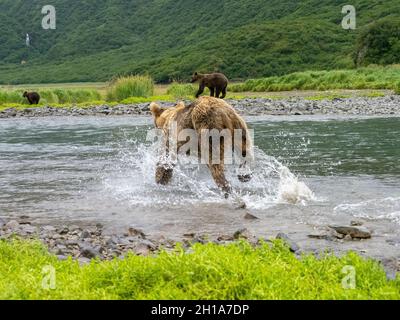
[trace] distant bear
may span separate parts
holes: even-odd
[[[26,97],[30,104],[30,105],[35,104],[37,105],[40,101],[40,95],[36,92],[27,92],[25,91],[23,95],[23,97]]]
[[[247,165],[246,160],[251,159],[253,155],[252,143],[246,123],[229,104],[222,100],[212,97],[201,97],[187,107],[183,102],[179,102],[175,107],[167,108],[161,108],[158,104],[153,103],[149,106],[155,122],[155,127],[162,129],[166,141],[164,145],[167,157],[161,157],[156,169],[156,182],[165,185],[169,183],[172,177],[174,164],[166,160],[171,152],[169,149],[170,128],[174,125],[178,135],[185,129],[193,129],[197,138],[195,147],[201,157],[201,150],[206,150],[208,153],[206,163],[217,186],[224,192],[227,198],[231,191],[231,186],[225,177],[224,168],[225,152],[224,154],[225,140],[230,140],[233,152],[242,156],[241,160],[240,169]],[[224,131],[230,133],[222,137],[219,144],[213,146],[213,141],[208,135],[202,140],[201,138],[207,130],[217,129],[218,134]],[[247,174],[238,173],[238,179],[243,182],[248,182],[251,178],[251,173]],[[216,158],[220,157],[218,163],[214,163],[213,153],[216,147],[219,147],[219,152],[215,153]],[[177,141],[177,147],[178,151],[188,141]],[[201,145],[204,141],[207,143],[203,149]],[[241,129],[235,132],[234,129]]]
[[[192,83],[199,81],[200,83],[199,89],[196,95],[197,99],[204,91],[205,87],[209,88],[210,92],[210,96],[213,97],[219,98],[221,93],[222,93],[221,99],[225,98],[228,84],[228,80],[226,76],[222,73],[202,74],[195,72],[192,77]]]

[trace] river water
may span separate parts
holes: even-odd
[[[176,168],[171,186],[159,186],[154,183],[154,170],[157,159],[154,145],[146,140],[147,133],[152,127],[152,121],[145,117],[56,117],[58,118],[6,119],[0,121],[0,217],[15,217],[26,215],[39,222],[100,222],[113,229],[133,224],[151,233],[161,233],[173,237],[189,232],[223,233],[251,223],[243,221],[243,214],[235,210],[231,199],[225,200],[215,186],[206,167],[194,165]],[[233,169],[228,169],[228,176],[233,185],[237,197],[246,202],[249,211],[260,218],[254,228],[259,234],[264,230],[290,230],[290,225],[320,225],[362,218],[377,222],[384,221],[394,228],[400,229],[400,118],[336,118],[298,116],[294,117],[256,117],[247,119],[255,134],[256,159],[253,165],[254,179],[245,185],[234,178]]]

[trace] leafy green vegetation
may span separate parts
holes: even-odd
[[[313,71],[293,73],[279,77],[271,77],[260,79],[252,79],[248,80],[242,84],[231,85],[229,90],[234,92],[255,91],[253,92],[276,91],[305,90],[353,89],[395,89],[400,80],[400,65],[394,65],[392,66],[382,67],[374,66],[352,70]]]
[[[123,260],[117,259],[113,261],[93,261],[88,265],[80,266],[78,262],[70,260],[60,261],[49,253],[40,243],[15,240],[8,242],[1,240],[0,245],[0,299],[400,299],[400,278],[394,281],[388,281],[382,268],[377,262],[362,258],[354,253],[349,253],[340,258],[327,254],[317,258],[312,255],[306,255],[298,260],[282,242],[275,242],[273,246],[266,244],[256,248],[245,242],[239,242],[225,246],[220,246],[215,244],[195,245],[191,253],[186,253],[178,246],[173,253],[162,252],[156,256],[146,257],[130,255]],[[346,275],[345,266],[354,267],[356,278],[355,289],[345,289],[341,283]],[[46,265],[55,269],[55,290],[47,289],[42,286]]]
[[[142,76],[137,75],[131,76],[119,77],[112,81],[109,89],[107,93],[107,101],[121,101],[128,98],[133,97],[142,97],[147,98],[153,95],[154,91],[154,84],[153,79],[149,76]]]
[[[363,29],[357,41],[357,48],[355,52],[354,59],[357,66],[375,64],[387,65],[397,63],[400,61],[400,19],[395,19],[391,18],[382,19]]]
[[[343,30],[341,26],[343,2],[335,0],[224,0],[215,1],[177,0],[93,0],[79,1],[53,0],[51,4],[57,9],[57,30],[42,30],[41,25],[43,0],[1,0],[0,5],[0,84],[107,81],[114,75],[139,74],[149,73],[157,82],[188,81],[193,71],[207,72],[218,71],[223,72],[232,80],[275,76],[308,70],[346,69],[355,67],[355,58],[365,44],[372,45],[361,65],[373,64],[399,63],[398,33],[399,5],[398,0],[355,0],[351,3],[357,9],[357,30]],[[25,47],[25,33],[30,33],[31,46]],[[380,52],[376,50],[381,44],[385,45]],[[375,29],[379,38],[374,39]],[[386,21],[393,21],[390,26]]]

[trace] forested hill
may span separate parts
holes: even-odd
[[[275,75],[308,69],[325,69],[353,67],[357,56],[360,64],[400,62],[400,40],[399,25],[400,11],[399,0],[354,0],[350,2],[357,10],[357,30],[345,30],[340,26],[343,15],[341,9],[347,2],[334,0],[93,0],[0,0],[0,83],[70,82],[75,81],[104,81],[117,74],[126,73],[149,73],[158,81],[168,81],[172,79],[186,80],[193,71],[222,71],[234,79]],[[57,30],[42,30],[42,6],[49,4],[56,8]],[[30,47],[25,44],[25,34],[30,34]]]

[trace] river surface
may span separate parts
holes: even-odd
[[[338,222],[349,223],[352,219],[363,218],[377,223],[383,222],[392,229],[381,232],[396,232],[400,227],[400,118],[330,118],[314,116],[300,117],[256,117],[247,119],[255,135],[256,159],[253,165],[254,179],[245,185],[237,180],[232,169],[227,169],[237,197],[247,204],[248,210],[260,218],[257,223],[243,220],[243,212],[236,211],[234,201],[224,199],[215,186],[207,169],[196,165],[177,167],[170,186],[157,186],[154,181],[154,170],[157,159],[154,144],[145,139],[152,126],[152,121],[147,117],[68,117],[0,120],[0,217],[15,217],[26,215],[39,222],[100,222],[111,228],[122,228],[132,224],[154,234],[162,234],[173,238],[188,232],[226,233],[242,226],[249,226],[258,233],[290,230],[290,225],[322,225]]]

